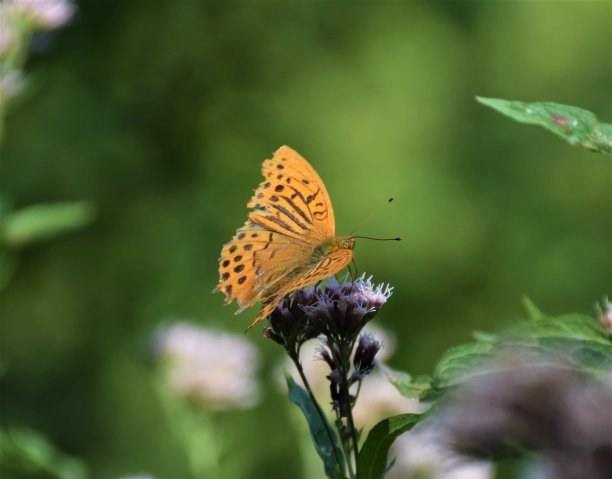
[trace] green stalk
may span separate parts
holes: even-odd
[[[299,360],[299,353],[295,355],[290,353],[290,356],[295,365],[302,382],[312,401],[323,424],[324,424],[328,437],[333,448],[335,458],[338,465],[341,466],[340,452],[337,449],[333,438],[333,434],[330,428],[327,420],[320,406],[313,393],[309,383],[305,375],[300,361]],[[345,455],[347,464],[349,468],[349,472],[352,472],[350,466],[350,456]],[[351,473],[351,479],[353,479],[353,477]]]

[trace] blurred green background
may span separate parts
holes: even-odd
[[[592,111],[605,121],[612,121],[612,5],[608,2],[259,2],[141,1],[83,1],[71,25],[35,42],[27,68],[37,86],[34,94],[9,113],[0,161],[0,189],[15,208],[41,202],[89,199],[97,205],[97,218],[87,229],[21,250],[19,270],[0,298],[0,412],[2,423],[26,425],[44,433],[63,451],[85,460],[96,479],[146,471],[160,478],[188,477],[185,461],[156,400],[145,355],[148,338],[161,321],[172,316],[241,333],[255,315],[255,308],[235,318],[234,306],[223,308],[223,295],[213,295],[220,249],[246,217],[245,203],[260,180],[260,164],[284,143],[296,149],[312,163],[326,184],[335,208],[338,234],[346,233],[390,195],[397,201],[360,230],[360,234],[404,237],[403,243],[359,242],[355,251],[358,268],[394,286],[396,292],[379,316],[379,323],[397,334],[398,346],[390,365],[414,373],[427,373],[445,348],[468,340],[473,330],[492,330],[523,314],[520,298],[527,294],[541,309],[552,314],[577,311],[592,314],[594,302],[612,290],[611,179],[610,158],[570,147],[541,129],[520,125],[474,102],[475,95],[522,100],[567,103]],[[282,352],[255,329],[247,334],[266,358],[261,377],[267,389],[263,404],[250,411],[221,415],[228,450],[241,450],[253,477],[297,477],[291,462],[298,449],[287,426],[286,401],[276,390],[272,371]]]

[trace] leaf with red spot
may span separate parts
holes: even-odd
[[[572,145],[580,147],[596,152],[612,154],[612,124],[600,122],[596,115],[586,110],[573,106],[548,102],[529,103],[481,97],[476,97],[479,102],[494,109],[518,122],[539,125],[560,136]]]

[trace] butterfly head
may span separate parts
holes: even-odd
[[[355,239],[352,237],[348,236],[346,237],[342,237],[338,238],[337,243],[338,247],[341,249],[353,250],[355,246]]]

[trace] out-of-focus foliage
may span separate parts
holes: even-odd
[[[478,98],[479,102],[492,108],[521,123],[540,125],[565,139],[569,143],[592,151],[612,154],[612,124],[603,123],[591,112],[573,106],[547,102],[541,103],[528,103],[517,101],[511,101],[489,98]]]
[[[143,346],[162,317],[197,317],[202,324],[242,332],[256,314],[253,310],[236,317],[210,291],[217,281],[217,259],[222,245],[245,220],[245,203],[260,180],[259,166],[281,143],[292,146],[314,164],[332,197],[339,234],[348,232],[386,197],[395,196],[396,202],[358,231],[362,235],[403,236],[402,243],[358,242],[355,252],[358,267],[395,286],[395,294],[377,319],[396,334],[398,347],[390,366],[418,375],[430,372],[445,349],[468,341],[472,330],[495,331],[521,312],[519,299],[526,294],[552,316],[568,310],[590,315],[593,300],[610,293],[610,159],[555,142],[539,131],[502,121],[473,101],[474,95],[576,104],[607,120],[610,115],[611,7],[607,2],[147,2],[129,0],[82,3],[70,26],[33,38],[25,71],[38,85],[27,100],[13,106],[6,119],[0,162],[0,189],[16,210],[35,204],[90,199],[96,205],[97,219],[89,228],[21,251],[19,267],[0,297],[1,420],[42,431],[58,448],[87,462],[94,477],[117,477],[137,472],[178,479],[191,477],[180,442],[175,439],[153,385]],[[266,366],[259,378],[266,389],[265,399],[255,410],[218,414],[225,450],[244,452],[250,477],[296,477],[298,446],[288,429],[286,397],[277,393],[268,373],[281,354],[277,347],[250,331]]]
[[[5,121],[9,110],[25,99],[27,93],[32,93],[31,81],[25,77],[22,71],[26,62],[32,37],[37,34],[62,27],[69,21],[74,12],[74,5],[68,0],[5,0],[0,5],[0,144],[3,137]],[[34,242],[54,237],[86,225],[93,219],[93,206],[87,202],[60,202],[28,206],[15,211],[10,210],[2,189],[0,189],[0,292],[9,283],[17,267],[17,249]]]
[[[83,463],[56,450],[52,444],[40,433],[24,428],[9,428],[0,430],[0,477],[15,479],[85,479],[87,475],[87,469]]]
[[[55,236],[80,227],[89,223],[93,217],[93,207],[89,202],[75,202],[44,204],[38,204],[24,208],[6,215],[3,219],[2,230],[0,231],[2,244],[10,248],[22,247],[33,242],[51,238]]]
[[[540,358],[550,358],[567,368],[590,374],[605,381],[610,379],[612,368],[612,334],[604,328],[600,322],[588,316],[576,314],[555,317],[541,316],[515,322],[512,326],[497,334],[477,334],[477,341],[453,347],[444,353],[435,367],[431,377],[420,377],[413,381],[409,374],[388,370],[386,373],[391,381],[405,397],[418,397],[424,400],[435,399],[449,388],[464,382],[473,376],[487,373],[482,364],[505,352],[514,351]]]

